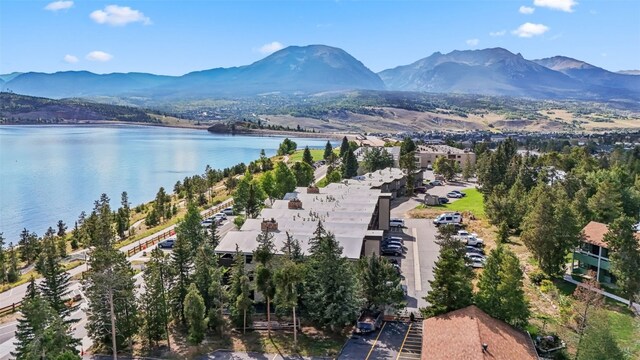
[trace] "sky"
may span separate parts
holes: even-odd
[[[73,70],[86,70],[98,73],[123,72],[145,72],[170,75],[179,75],[198,70],[247,65],[289,45],[323,44],[342,48],[375,72],[416,61],[437,52],[502,47],[531,59],[562,55],[572,57],[614,71],[640,68],[640,0],[451,0],[393,1],[315,0],[277,1],[111,0],[107,1],[75,0],[46,1],[34,0],[0,0],[0,74],[31,71],[50,72]]]

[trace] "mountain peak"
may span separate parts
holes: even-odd
[[[532,61],[537,63],[550,69],[558,71],[562,71],[572,69],[596,69],[597,67],[580,60],[564,56],[556,56],[552,57],[546,58],[541,59],[533,60]]]

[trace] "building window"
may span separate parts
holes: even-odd
[[[247,264],[251,264],[253,259],[253,255],[246,255],[245,258],[245,263]]]

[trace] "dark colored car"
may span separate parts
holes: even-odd
[[[449,203],[449,199],[445,197],[439,197],[439,200],[440,204],[444,204]]]
[[[415,193],[418,193],[425,194],[427,191],[426,187],[416,187],[414,190]]]
[[[175,244],[175,239],[168,239],[158,243],[158,247],[160,248],[169,249],[173,248]]]

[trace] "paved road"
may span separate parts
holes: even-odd
[[[345,345],[342,352],[338,358],[340,360],[353,360],[396,359],[401,349],[408,330],[408,324],[400,322],[385,322],[379,331],[365,335],[355,335],[351,337]]]
[[[0,326],[0,360],[6,360],[11,359],[10,353],[14,348],[15,337],[12,335],[15,331],[15,323],[11,323]],[[80,320],[74,326],[74,337],[82,340],[81,350],[90,348],[92,344],[91,340],[88,336],[85,327],[87,320],[85,310],[87,306],[83,301],[80,308],[71,317]],[[17,302],[21,301],[25,294],[27,285],[26,284],[4,292],[0,296],[0,307],[7,306]],[[233,227],[233,222],[228,220],[220,229],[221,237]],[[86,265],[81,265],[67,272],[72,276],[78,274],[86,270]],[[168,230],[174,229],[175,225],[171,226],[141,240],[140,243],[147,241]],[[143,282],[142,271],[134,276],[137,285],[142,288]],[[126,252],[139,244],[139,241],[120,248],[120,251]],[[128,258],[129,261],[142,258],[142,252],[139,252]],[[77,281],[71,284],[71,291],[77,291],[81,286]],[[215,207],[226,204],[229,200],[227,201],[213,207]],[[148,252],[156,245],[145,250]],[[209,211],[205,209],[202,213]]]

